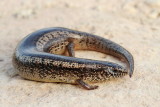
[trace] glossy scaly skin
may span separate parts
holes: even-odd
[[[31,80],[46,82],[61,82],[74,84],[78,84],[87,89],[95,89],[99,86],[91,86],[86,83],[99,82],[107,80],[112,77],[119,77],[123,76],[128,73],[131,78],[134,68],[134,61],[132,55],[125,49],[119,45],[107,39],[98,36],[83,32],[58,27],[56,28],[48,28],[39,30],[30,34],[21,41],[18,45],[13,55],[13,64],[19,75],[24,78]],[[128,66],[129,70],[128,70],[121,66],[117,64],[109,62],[88,59],[76,58],[74,56],[74,50],[89,50],[96,51],[111,55],[125,60],[125,61]],[[63,56],[68,53],[69,56]]]

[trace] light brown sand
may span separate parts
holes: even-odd
[[[34,2],[31,0],[0,0],[0,61],[0,72],[0,106],[6,107],[25,106],[60,107],[160,107],[160,0],[34,0]],[[39,29],[49,27],[57,27],[57,26],[70,28],[99,35],[109,39],[123,46],[133,54],[135,61],[135,70],[132,79],[127,76],[122,78],[105,82],[106,83],[98,83],[99,89],[91,91],[87,91],[76,86],[68,84],[44,83],[24,80],[18,76],[14,76],[14,71],[11,60],[14,49],[19,41],[28,34]],[[109,60],[108,56],[94,52],[84,52],[76,52],[76,56],[103,60]]]

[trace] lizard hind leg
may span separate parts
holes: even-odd
[[[75,43],[71,42],[67,45],[67,49],[69,56],[74,57],[75,57],[75,55],[74,44]]]
[[[93,86],[86,83],[82,80],[81,79],[77,79],[76,82],[76,83],[85,89],[89,90],[93,90],[98,88],[99,87],[95,85]]]

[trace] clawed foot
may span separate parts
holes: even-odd
[[[86,83],[80,79],[79,79],[75,81],[77,82],[77,83],[85,89],[89,90],[93,90],[98,88],[99,87],[95,85],[95,86],[90,85]]]

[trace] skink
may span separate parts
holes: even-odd
[[[121,77],[128,73],[131,78],[134,70],[134,61],[132,55],[125,49],[121,46],[107,39],[91,34],[87,33],[59,27],[55,27],[53,28],[48,28],[39,30],[32,33],[27,36],[19,43],[14,52],[12,62],[13,60],[13,65],[18,72],[20,76],[26,79],[45,82],[61,82],[74,84],[78,84],[84,88],[90,90],[98,88],[98,86],[89,85],[91,83],[105,81],[113,77]],[[115,63],[104,61],[93,60],[89,59],[77,58],[75,56],[75,50],[89,50],[96,51],[111,55],[121,59],[125,60],[128,67],[126,68],[122,66]]]

